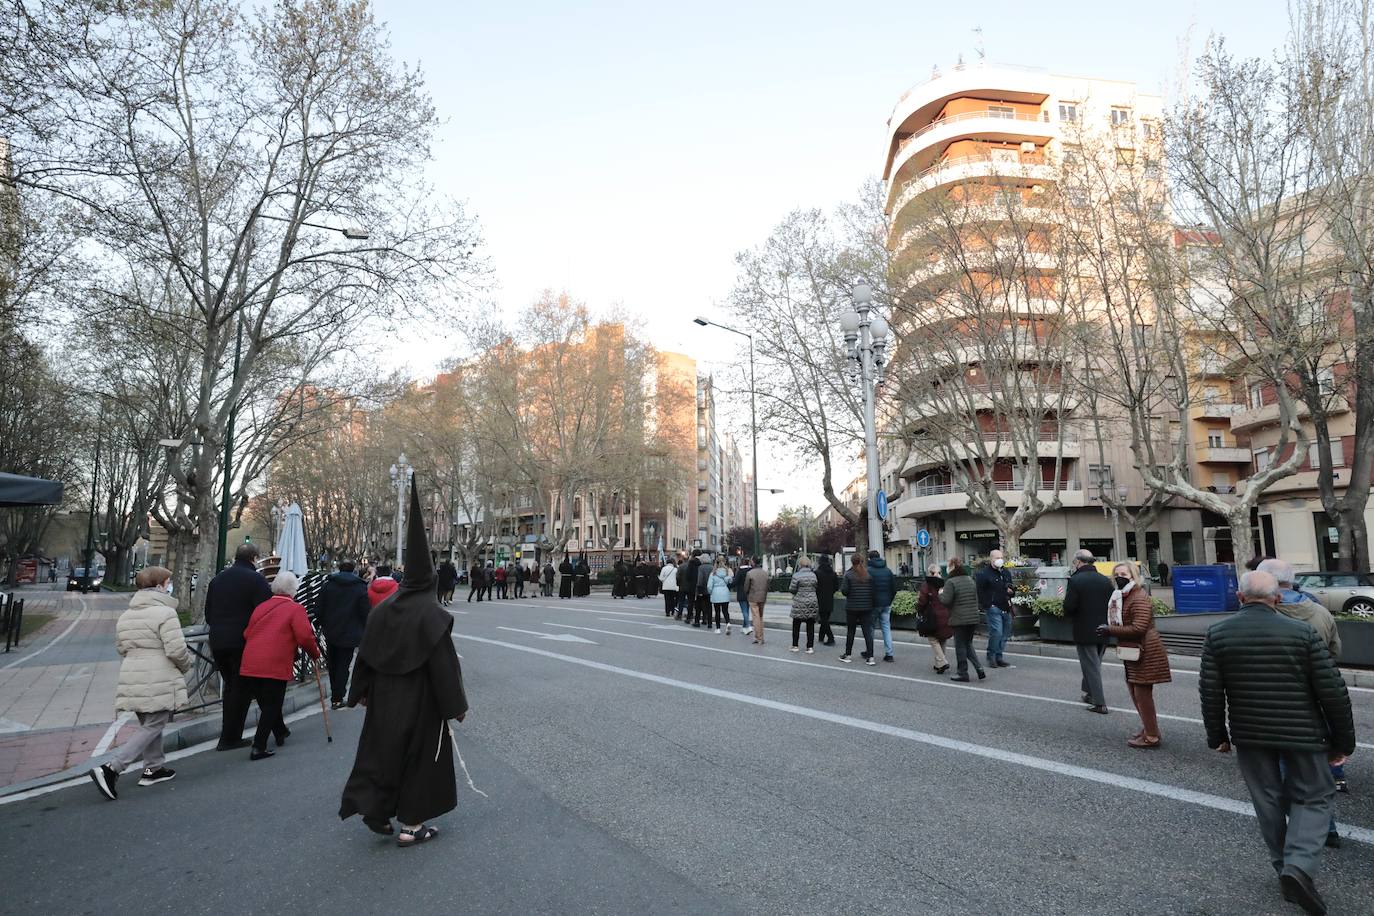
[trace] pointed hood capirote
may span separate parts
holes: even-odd
[[[403,582],[397,590],[374,607],[369,615],[359,651],[360,658],[373,668],[385,674],[398,675],[405,674],[426,664],[436,643],[449,636],[454,618],[439,605],[435,584],[435,571],[423,525],[417,488],[412,477],[411,486],[411,507],[407,533],[408,539]]]

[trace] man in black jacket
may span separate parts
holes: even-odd
[[[1106,645],[1105,639],[1098,635],[1097,628],[1107,624],[1108,602],[1114,590],[1113,583],[1094,568],[1095,557],[1090,550],[1079,550],[1073,560],[1073,571],[1066,588],[1063,606],[1065,617],[1072,621],[1073,637],[1082,674],[1081,688],[1083,702],[1087,703],[1090,711],[1102,714],[1108,714],[1101,674],[1101,664]]]
[[[1009,572],[1005,569],[1002,551],[995,549],[990,552],[988,560],[978,571],[975,577],[979,607],[986,616],[988,628],[987,659],[989,667],[1011,667],[1004,659],[1004,649],[1012,634],[1013,620],[1011,598],[1012,580]]]
[[[322,590],[319,602],[318,618],[326,641],[327,658],[332,704],[333,709],[341,709],[346,699],[349,673],[355,651],[362,639],[371,605],[367,596],[367,584],[354,573],[355,567],[351,561],[339,562],[339,571],[328,576]]]
[[[1285,899],[1299,904],[1309,913],[1326,913],[1326,908],[1312,881],[1326,837],[1336,787],[1327,764],[1340,766],[1357,746],[1352,711],[1344,680],[1317,631],[1309,624],[1280,615],[1276,610],[1281,588],[1268,572],[1243,573],[1239,581],[1240,611],[1209,627],[1203,649],[1199,682],[1203,718],[1209,747],[1226,754],[1235,746],[1239,767],[1249,790],[1257,818]]]
[[[209,629],[208,643],[222,682],[222,725],[217,750],[225,751],[248,747],[251,741],[242,737],[251,696],[238,675],[245,643],[244,632],[254,609],[272,596],[270,584],[254,565],[259,555],[257,546],[248,541],[236,548],[235,563],[216,574],[206,591],[205,619]]]

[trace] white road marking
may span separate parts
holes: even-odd
[[[824,670],[868,677],[878,677],[934,687],[963,690],[1084,708],[1082,701],[998,689],[944,680],[936,680],[879,671],[869,671],[864,667],[846,667],[797,658],[763,655],[756,652],[719,648],[678,641],[558,623],[547,623],[553,626],[683,647],[703,651],[734,655],[778,663],[816,667]],[[1157,718],[1202,726],[1204,721],[1197,718],[1157,712]],[[1107,707],[1115,712],[1135,714],[1135,708]],[[1374,744],[1357,742],[1357,747],[1374,749]]]
[[[1058,775],[1253,818],[1255,812],[1249,803],[1181,787],[949,738],[850,716],[744,694],[527,646],[481,637],[467,636],[472,640],[565,662],[604,672],[838,725]],[[1343,837],[1374,846],[1374,830],[1356,825],[1339,824]]]
[[[73,596],[82,604],[82,610],[63,632],[43,646],[31,653],[1,666],[0,670],[6,670],[17,666],[45,652],[66,637],[86,616],[90,609],[85,596]]]
[[[110,725],[92,752],[91,757],[97,757],[105,753],[109,748],[122,726],[132,718],[134,713],[126,711],[120,714]]]
[[[614,618],[600,618],[603,622],[631,623],[657,629],[679,629],[679,625],[662,624],[645,621],[625,621]]]
[[[570,634],[550,634],[510,627],[499,626],[497,629],[537,636],[542,639],[566,642],[573,642],[585,644],[596,645],[593,641]]]
[[[16,721],[3,718],[0,718],[0,734],[15,733],[30,730],[30,726],[28,726]]]

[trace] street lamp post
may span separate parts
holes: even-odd
[[[758,470],[755,368],[754,349],[754,340],[752,334],[698,316],[693,322],[701,326],[713,326],[745,337],[749,343],[751,440],[753,485],[757,488]],[[753,501],[754,556],[762,556],[759,518],[758,495],[756,491]]]
[[[398,566],[402,564],[404,522],[403,515],[406,491],[413,473],[413,468],[409,466],[406,454],[400,453],[397,463],[390,466],[389,475],[397,492],[396,539],[395,561]]]
[[[867,478],[868,543],[870,549],[882,551],[884,544],[882,521],[877,513],[877,495],[880,488],[880,473],[876,429],[876,389],[882,382],[886,345],[889,329],[887,322],[872,304],[872,291],[868,285],[860,283],[851,290],[852,308],[841,316],[840,323],[850,358],[858,362],[864,397],[864,426]]]

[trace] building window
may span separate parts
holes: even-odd
[[[1078,167],[1082,165],[1083,159],[1082,149],[1079,145],[1071,144],[1067,144],[1062,147],[1062,162],[1065,167]]]
[[[1266,449],[1254,450],[1254,461],[1256,472],[1263,472],[1269,468],[1271,461],[1270,451]]]
[[[1207,442],[1209,448],[1222,448],[1224,442],[1222,434],[1218,432],[1209,432]]]
[[[1117,127],[1125,125],[1129,123],[1131,118],[1131,113],[1129,108],[1119,107],[1112,107],[1111,112],[1111,123],[1113,127]]]
[[[1343,451],[1343,442],[1339,439],[1331,441],[1330,446],[1331,463],[1333,468],[1340,468],[1345,467]],[[1317,442],[1309,445],[1309,466],[1314,470],[1320,469],[1320,446]]]
[[[1116,151],[1116,162],[1118,166],[1129,167],[1134,164],[1135,154],[1133,149],[1118,148]]]
[[[1114,494],[1115,490],[1113,471],[1111,465],[1103,465],[1089,464],[1088,469],[1088,480],[1091,493],[1098,494],[1104,492],[1110,492]]]
[[[1066,103],[1060,102],[1058,108],[1059,120],[1063,122],[1068,122],[1072,123],[1077,122],[1078,116],[1077,105],[1074,103]]]
[[[998,118],[1011,119],[1015,119],[1015,111],[1013,108],[1006,106],[989,105],[987,110],[990,117]]]
[[[1146,120],[1141,122],[1141,133],[1144,140],[1152,140],[1156,138],[1157,134],[1157,127],[1154,121]]]
[[[1335,384],[1334,371],[1331,367],[1317,371],[1317,382],[1321,394],[1328,396],[1334,394],[1336,389]]]
[[[1264,406],[1264,399],[1263,386],[1260,384],[1252,384],[1248,390],[1249,407],[1254,410],[1258,410]]]
[[[577,519],[581,519],[582,503],[581,497],[575,497],[573,501],[573,507],[572,518]]]

